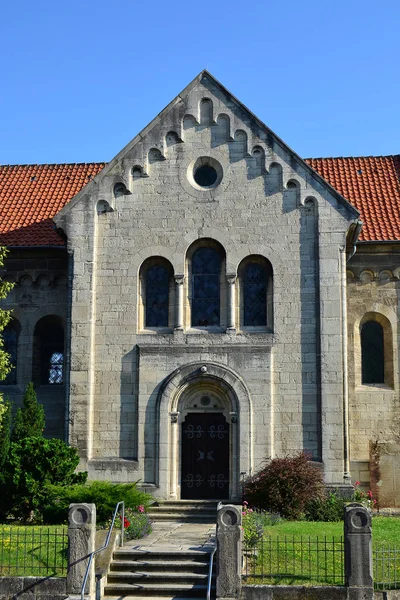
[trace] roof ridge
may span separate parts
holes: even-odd
[[[305,161],[314,160],[335,160],[342,159],[346,160],[351,159],[364,159],[391,158],[395,159],[400,157],[400,154],[392,154],[388,155],[370,155],[352,156],[354,155],[348,156],[336,156],[314,157],[308,157],[304,159]]]
[[[4,164],[0,164],[0,168],[11,167],[35,167],[58,166],[72,166],[107,165],[109,161],[92,161],[90,162],[72,162],[50,163],[24,163]],[[400,159],[400,154],[391,154],[387,155],[362,155],[358,156],[354,155],[344,156],[328,156],[308,157],[304,158],[305,161],[316,160],[337,160],[341,159],[345,160],[356,159],[372,159],[385,158]]]
[[[79,166],[88,165],[86,166],[93,165],[104,165],[108,164],[107,161],[102,161],[98,162],[94,161],[93,162],[67,163],[41,163],[9,164],[0,164],[0,168],[7,167],[35,167],[56,166]]]

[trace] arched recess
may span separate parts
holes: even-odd
[[[186,294],[187,300],[185,320],[189,327],[216,330],[226,327],[226,304],[224,300],[227,292],[226,285],[226,254],[222,245],[214,239],[202,238],[194,242],[188,249],[186,255]]]
[[[170,262],[166,258],[159,256],[152,256],[145,260],[140,267],[139,276],[139,305],[138,309],[139,323],[139,330],[151,330],[170,329],[173,327],[174,317],[173,311],[174,303],[174,289],[173,268]]]
[[[18,368],[18,344],[21,331],[21,326],[19,322],[16,318],[12,318],[3,331],[1,335],[2,335],[4,345],[2,349],[10,355],[10,364],[12,365],[12,369],[5,378],[4,381],[0,382],[0,385],[13,385],[17,384]]]
[[[273,269],[271,263],[264,256],[258,255],[249,255],[242,260],[238,267],[237,288],[237,294],[238,302],[236,320],[240,325],[240,329],[244,330],[265,331],[273,331]]]
[[[34,331],[33,346],[32,379],[36,385],[60,385],[64,383],[65,355],[65,340],[63,319],[55,315],[48,315],[43,317],[36,323]]]
[[[158,393],[156,411],[157,428],[156,455],[156,469],[155,478],[164,497],[180,498],[181,490],[180,472],[181,466],[181,426],[188,413],[195,412],[217,411],[223,413],[228,423],[230,431],[229,466],[230,479],[229,484],[229,499],[240,500],[240,473],[251,474],[253,466],[252,409],[251,397],[248,389],[241,377],[229,367],[216,363],[194,362],[178,368],[165,380]],[[208,408],[201,405],[201,399],[205,396],[209,397],[214,404]]]
[[[359,362],[357,370],[357,375],[358,385],[365,385],[382,384],[393,388],[394,384],[394,362],[393,335],[392,326],[388,318],[382,314],[377,312],[369,312],[364,315],[359,323],[357,340],[359,351],[355,354],[359,356]]]

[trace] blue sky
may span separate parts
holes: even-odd
[[[0,23],[1,82],[0,93],[0,164],[108,161],[205,67],[302,157],[400,154],[400,76],[399,46],[400,2],[396,0],[285,0],[246,1],[205,0],[201,2],[104,0],[33,1],[3,2]]]

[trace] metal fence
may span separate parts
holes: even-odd
[[[344,567],[344,543],[342,537],[280,536],[265,536],[253,546],[244,548],[244,564],[243,579],[246,584],[258,584],[262,582],[271,585],[296,585],[307,584],[340,586],[345,584]]]
[[[0,576],[66,576],[68,563],[68,541],[67,528],[63,527],[6,526],[0,526]]]
[[[388,547],[379,547],[373,549],[373,576],[375,589],[379,590],[400,589],[400,548],[387,546]]]

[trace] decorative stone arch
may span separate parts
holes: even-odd
[[[139,277],[140,269],[143,263],[147,260],[153,257],[159,257],[166,260],[170,262],[175,273],[182,272],[176,269],[180,267],[180,262],[178,261],[178,257],[174,249],[162,246],[148,246],[143,248],[136,254],[132,258],[130,265],[131,269],[137,272],[137,277]]]
[[[240,480],[241,474],[251,474],[253,467],[253,449],[252,404],[249,390],[241,377],[229,367],[214,362],[194,362],[177,368],[164,382],[159,391],[156,408],[158,432],[158,482],[162,496],[173,499],[180,497],[180,451],[181,447],[180,430],[181,419],[188,411],[187,399],[198,390],[202,392],[209,389],[212,395],[220,398],[221,406],[218,410],[226,415],[230,430],[230,500],[241,500]]]

